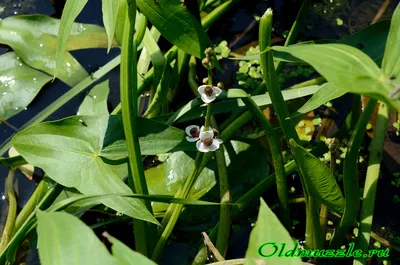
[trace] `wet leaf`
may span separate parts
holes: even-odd
[[[321,161],[291,139],[289,142],[293,153],[298,163],[297,165],[301,173],[304,178],[304,182],[307,188],[306,188],[315,199],[324,204],[329,208],[339,213],[344,212],[345,201],[339,186],[336,181],[335,177],[329,168]]]
[[[137,0],[136,2],[139,9],[147,18],[161,33],[169,41],[187,53],[200,58],[204,58],[204,52],[207,47],[211,43],[208,37],[204,31],[201,25],[193,16],[185,6],[179,1],[160,0],[156,1],[142,0]]]
[[[78,115],[97,116],[107,115],[109,114],[107,106],[107,100],[109,92],[109,79],[92,88],[88,95],[84,99],[78,110]]]
[[[37,230],[38,236],[38,246],[40,261],[42,265],[67,264],[103,264],[116,265],[120,264],[117,259],[112,256],[108,251],[105,245],[101,242],[93,231],[89,227],[76,217],[70,214],[62,212],[47,213],[38,210],[36,214],[38,222]]]
[[[104,236],[108,239],[110,243],[112,243],[111,251],[113,256],[117,259],[118,259],[120,265],[138,265],[136,264],[145,265],[156,265],[156,263],[155,263],[143,255],[139,253],[134,251],[121,242],[117,239],[111,236],[107,233],[103,233],[103,237]]]
[[[98,195],[114,193],[132,193],[130,188],[116,175],[110,170],[99,156],[103,145],[103,141],[106,131],[108,123],[108,115],[104,116],[76,116],[53,122],[48,122],[29,127],[15,135],[12,140],[12,144],[17,151],[25,158],[27,162],[43,169],[48,175],[51,178],[64,186],[76,188],[80,192],[85,195]],[[116,198],[100,200],[102,203],[115,210],[135,218],[155,223],[158,222],[156,220],[139,200],[131,198],[124,198],[116,197]]]
[[[57,28],[59,24],[59,20],[41,15],[31,15],[27,16],[13,16],[2,20],[0,26],[0,43],[10,46],[25,63],[33,68],[41,70],[51,75],[55,74],[56,60],[55,61],[56,48]],[[69,50],[95,47],[99,45],[98,36],[105,36],[104,31],[101,27],[90,25],[85,25],[76,23],[73,27],[72,33],[74,37],[68,45]],[[56,77],[71,86],[75,85],[89,75],[68,51],[63,54],[63,64]]]
[[[14,52],[10,52],[0,56],[0,119],[6,120],[22,111],[29,105],[39,92],[44,85],[51,80],[51,77],[26,65],[16,56]]]
[[[140,147],[142,155],[154,155],[162,153],[169,153],[177,151],[197,151],[195,144],[189,143],[186,139],[186,134],[183,130],[149,119],[138,117],[137,120],[138,125],[137,125]],[[107,130],[103,149],[100,155],[112,159],[118,159],[127,157],[127,148],[123,128],[121,115],[111,115],[109,121],[109,125]]]
[[[298,248],[294,243],[292,238],[276,216],[261,197],[261,202],[258,216],[256,224],[250,235],[249,245],[248,246],[245,257],[245,265],[279,265],[283,264],[288,265],[303,265],[301,258],[293,256],[289,257],[285,256],[285,253],[291,254],[287,251]],[[281,256],[278,255],[282,246],[284,244],[284,251]],[[293,253],[294,256],[298,251],[295,250]]]

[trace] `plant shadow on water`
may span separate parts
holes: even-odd
[[[217,44],[224,40],[235,45],[228,47],[233,51],[243,54],[239,49],[246,45],[257,46],[253,41],[258,38],[258,23],[254,22],[254,17],[260,17],[268,7],[272,6],[275,12],[274,32],[276,44],[283,44],[284,39],[278,38],[289,31],[302,1],[290,1],[276,0],[271,2],[255,3],[248,1],[240,4],[221,18],[222,24],[210,29],[208,33],[213,43]],[[374,6],[379,6],[384,1],[334,1],[314,1],[310,17],[306,21],[306,29],[301,40],[322,39],[342,39],[368,25],[376,14]],[[163,264],[183,265],[191,260],[198,250],[200,232],[212,228],[218,221],[218,209],[210,207],[188,206],[183,212],[176,229],[173,242],[167,246]],[[400,238],[400,216],[398,212],[387,210],[398,208],[398,203],[394,202],[393,197],[399,190],[393,184],[393,173],[400,171],[399,165],[388,170],[385,160],[392,158],[385,153],[383,175],[379,183],[375,208],[374,223],[381,231],[383,236],[391,238]],[[261,161],[267,161],[268,157],[263,150],[249,148],[239,154],[232,155],[238,160],[231,161],[227,171],[232,174],[233,198],[237,199],[258,182],[262,176],[255,177],[244,184],[240,181],[244,175],[249,176],[254,172],[241,171],[239,167],[251,167]],[[39,93],[37,98],[28,106],[27,110],[8,120],[10,124],[19,127],[68,90],[68,86],[58,79],[44,87]],[[227,259],[243,257],[248,246],[248,239],[259,210],[254,206],[249,212],[250,218],[240,218],[234,221],[227,254]],[[4,11],[0,13],[0,18],[20,14],[43,14],[47,15],[60,14],[60,10],[54,10],[50,2],[45,0],[26,1],[26,10],[24,2],[6,1]],[[89,49],[70,52],[90,74],[119,54],[119,49],[113,48],[108,55],[104,49]],[[103,25],[101,13],[101,1],[89,1],[76,20],[83,23]],[[221,64],[223,72],[217,72],[217,79],[222,81],[227,87],[236,87],[240,86],[236,77],[237,61],[222,59]],[[108,76],[98,79],[97,84],[109,77],[110,94],[108,98],[108,109],[112,110],[119,104],[120,68],[111,71]],[[88,92],[82,92],[46,120],[53,120],[76,115],[79,106]],[[336,127],[340,127],[351,108],[353,96],[347,95],[333,102],[333,107],[339,115],[336,115]],[[23,174],[18,173],[19,197],[19,207],[23,206],[30,196],[35,185],[33,181],[29,181]],[[101,232],[108,229],[117,238],[130,238],[123,231],[132,231],[131,224],[113,224],[94,231],[100,236]],[[295,223],[290,235],[304,241],[305,222]],[[303,204],[296,204],[292,209],[292,220],[305,220],[305,212]],[[294,174],[288,180],[288,187],[293,187],[297,192],[302,190],[299,175]],[[0,124],[0,139],[5,140],[15,132],[4,124]],[[202,199],[209,201],[218,201],[218,189],[215,185]],[[287,87],[307,79],[301,76],[287,81],[283,84]],[[277,195],[275,190],[264,195],[265,201],[276,201]],[[97,215],[85,214],[83,220],[88,223],[96,223]],[[242,157],[255,157],[249,165],[239,165]],[[193,96],[183,93],[177,102],[186,102]],[[322,117],[326,112],[326,107],[321,107],[314,112]],[[0,174],[6,177],[8,169],[0,166]],[[6,47],[0,46],[0,55],[10,50]],[[206,167],[215,171],[217,166],[214,162]],[[1,197],[0,207],[5,210],[4,196]],[[206,72],[199,64],[196,72]],[[43,177],[43,172],[36,170],[37,177]],[[4,183],[0,182],[0,190],[5,191]],[[269,164],[259,171],[269,171]],[[201,117],[206,116],[206,108],[204,108]],[[233,110],[238,106],[231,102]],[[182,106],[171,106],[173,110]],[[227,152],[235,153],[233,148]],[[192,106],[198,104],[193,100]],[[288,73],[294,70],[289,67]],[[313,140],[318,132],[317,128]],[[393,5],[399,1],[393,1]],[[4,3],[0,3],[1,9]]]

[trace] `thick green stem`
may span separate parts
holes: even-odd
[[[291,120],[287,119],[290,115],[280,89],[273,61],[272,51],[262,54],[261,55],[261,64],[263,71],[264,77],[272,103],[276,112],[284,134],[287,140],[292,139],[298,141],[297,133]],[[273,158],[275,170],[277,174],[277,184],[279,201],[281,205],[281,218],[283,223],[287,229],[291,228],[290,210],[289,205],[287,184],[284,176],[283,161],[279,144],[279,141],[269,122],[261,111],[253,101],[254,105],[253,107],[258,113],[258,117],[266,131],[266,135],[270,146]],[[264,50],[271,45],[272,15],[272,10],[268,9],[263,16],[260,21],[259,36],[260,50]]]
[[[33,193],[21,211],[18,215],[16,219],[15,225],[13,230],[13,234],[15,234],[15,232],[19,230],[22,225],[36,208],[38,204],[42,199],[45,195],[49,189],[49,188],[45,180],[41,180],[35,189]]]
[[[3,252],[6,246],[9,242],[11,238],[16,216],[17,208],[17,203],[16,196],[14,190],[14,177],[15,171],[14,169],[10,169],[7,177],[5,185],[8,203],[8,213],[6,222],[0,243],[0,251]]]
[[[385,139],[387,133],[388,119],[390,111],[386,103],[380,102],[380,105],[375,127],[374,137],[370,145],[369,163],[365,182],[363,198],[360,219],[360,223],[358,236],[356,244],[356,249],[360,249],[363,253],[367,253],[371,234],[371,229],[373,218],[376,194],[380,170],[380,166]],[[353,265],[366,265],[366,258],[359,257],[354,260]]]
[[[139,194],[148,195],[148,191],[142,163],[139,143],[136,126],[136,118],[138,114],[137,99],[137,78],[136,43],[134,39],[136,12],[136,4],[135,0],[128,0],[128,16],[125,20],[125,24],[123,36],[123,40],[121,50],[121,61],[120,88],[122,115],[124,130],[128,149],[129,167],[131,173],[129,183],[133,192]],[[155,226],[149,226],[146,222],[139,220],[134,220],[134,224],[135,242],[136,250],[146,256],[148,256],[152,248],[152,242],[155,238]],[[150,201],[146,200],[142,200],[148,211],[152,213],[152,209]],[[152,234],[151,228],[154,230]]]
[[[228,241],[230,232],[231,216],[231,207],[227,204],[231,203],[231,193],[230,193],[228,177],[226,164],[224,152],[224,148],[222,145],[216,152],[216,158],[217,162],[219,179],[220,193],[220,200],[221,204],[220,209],[220,215],[216,245],[216,247],[221,255],[225,257],[228,245]]]
[[[359,152],[363,138],[365,133],[365,129],[375,108],[377,101],[373,99],[370,99],[353,132],[349,141],[344,162],[343,173],[344,195],[345,197],[346,205],[340,224],[336,229],[330,244],[330,248],[335,249],[339,249],[346,234],[356,220],[356,218],[359,208],[360,200],[358,180],[358,171],[357,169],[359,156]]]
[[[268,142],[270,148],[270,152],[272,156],[276,177],[276,182],[279,202],[280,204],[280,212],[281,220],[284,225],[286,229],[290,230],[292,226],[291,222],[290,213],[288,192],[283,160],[282,153],[279,140],[274,130],[269,121],[261,110],[250,96],[243,99],[248,108],[252,111],[254,115],[258,120],[265,131],[265,135]]]

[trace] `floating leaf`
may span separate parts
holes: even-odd
[[[106,116],[76,116],[53,122],[48,122],[29,127],[15,135],[12,140],[12,144],[19,153],[30,163],[41,168],[47,173],[49,177],[64,186],[76,188],[80,192],[85,195],[98,195],[116,193],[132,193],[131,189],[116,175],[111,171],[99,156],[103,145],[103,141],[106,131],[108,123],[108,115]],[[157,224],[157,221],[139,200],[131,198],[118,198],[107,199],[101,200],[102,203],[117,211],[135,218],[152,222]]]
[[[187,8],[180,1],[160,0],[155,1],[143,0],[136,0],[137,5],[140,10],[148,19],[161,33],[169,41],[187,53],[203,59],[205,50],[211,42],[201,26],[200,22],[196,20]]]
[[[296,159],[297,165],[301,173],[304,178],[304,182],[308,190],[313,197],[331,209],[339,213],[344,212],[345,201],[341,191],[332,172],[325,164],[302,147],[297,144],[292,138],[289,142],[293,153]]]
[[[0,25],[0,43],[10,46],[25,63],[32,67],[43,71],[54,76],[56,64],[55,56],[56,52],[58,29],[60,21],[56,19],[41,15],[30,15],[28,16],[15,16],[4,19]],[[103,28],[99,26],[75,23],[72,27],[71,38],[65,46],[69,50],[73,50],[87,48],[102,47],[107,44],[106,36]],[[63,55],[63,66],[60,65],[60,70],[56,76],[64,82],[71,86],[75,85],[89,75],[70,53],[66,52]]]
[[[108,251],[105,245],[101,242],[93,231],[75,216],[62,212],[47,213],[38,210],[36,214],[38,222],[37,230],[38,236],[38,246],[40,261],[42,265],[66,264],[99,264],[116,265],[120,264]]]
[[[107,106],[107,100],[109,92],[109,80],[107,80],[92,88],[92,89],[89,93],[84,99],[78,110],[78,115],[97,116],[107,115],[109,114]]]
[[[292,238],[276,216],[267,205],[261,197],[261,202],[258,216],[256,224],[250,235],[249,245],[246,252],[244,265],[279,265],[283,264],[288,265],[303,265],[301,258],[296,256],[298,245],[294,243]],[[283,252],[279,256],[282,246],[284,246]],[[286,252],[289,255],[293,252],[293,256],[285,256]]]
[[[0,56],[0,119],[6,120],[24,110],[31,102],[39,92],[44,85],[51,80],[51,77],[39,71],[33,69],[26,65],[16,56],[14,52],[10,52]]]

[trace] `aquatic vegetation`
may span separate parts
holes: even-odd
[[[382,157],[391,138],[399,136],[399,121],[389,113],[400,111],[399,83],[400,71],[400,4],[396,7],[390,21],[378,22],[342,40],[305,40],[303,29],[313,30],[313,25],[304,26],[311,1],[303,0],[292,26],[281,45],[274,45],[273,36],[287,29],[276,30],[274,11],[260,0],[257,7],[265,7],[261,14],[252,14],[253,22],[232,42],[224,36],[218,36],[216,46],[210,28],[219,28],[241,0],[200,0],[196,1],[138,0],[101,1],[103,26],[75,22],[89,1],[67,0],[60,19],[39,15],[8,16],[0,21],[0,43],[10,48],[0,56],[0,122],[14,130],[13,135],[2,143],[0,165],[8,170],[3,199],[8,202],[0,244],[0,264],[24,264],[27,252],[37,251],[42,265],[65,264],[247,264],[378,264],[366,260],[375,256],[377,262],[399,261],[390,251],[398,250],[396,233],[377,231],[373,225],[378,186],[384,184],[379,177],[392,169]],[[52,80],[59,80],[71,88],[18,128],[11,123],[38,98]],[[95,48],[116,57],[90,75],[71,51]],[[15,179],[20,172],[38,185],[20,210]],[[87,91],[71,116],[55,120],[53,114],[82,91]],[[331,0],[328,14],[329,24],[347,25],[340,15],[347,3]],[[258,24],[258,37],[240,50],[234,45]],[[388,185],[396,191],[400,186],[398,169]],[[173,248],[183,243],[192,251],[178,251],[181,256],[175,257]],[[109,73],[117,67],[120,81],[115,83]],[[109,98],[117,95],[117,106],[110,107]],[[227,67],[233,67],[232,75],[227,78],[223,75]],[[326,15],[323,3],[313,7]],[[229,251],[242,244],[241,252],[233,254]],[[400,203],[399,195],[389,197],[393,203]]]

